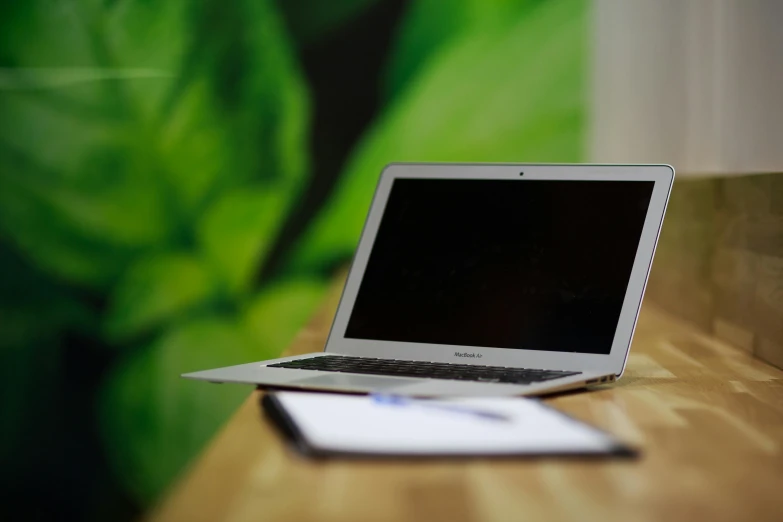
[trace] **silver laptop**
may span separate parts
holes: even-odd
[[[381,176],[324,351],[186,374],[182,377],[217,382],[247,383],[270,387],[426,396],[536,395],[613,381],[623,374],[674,175],[668,165],[406,164],[387,165]]]

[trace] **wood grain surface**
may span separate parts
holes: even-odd
[[[153,521],[224,521],[235,522],[258,521],[543,521],[548,520],[657,521],[783,521],[783,372],[738,349],[703,334],[698,329],[644,305],[625,376],[615,384],[546,399],[554,407],[600,427],[643,449],[642,457],[636,461],[574,459],[433,461],[309,461],[289,450],[259,412],[259,391],[250,392],[249,398],[150,516]],[[338,300],[336,291],[306,329],[301,332],[287,353],[294,354],[321,350]]]
[[[705,332],[748,351],[779,368],[783,368],[783,172],[735,177],[700,179],[680,179],[675,181],[645,298],[680,317],[686,318]]]

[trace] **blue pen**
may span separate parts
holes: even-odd
[[[419,406],[453,413],[470,415],[485,420],[508,422],[510,420],[507,416],[494,412],[468,407],[461,405],[451,405],[440,403],[434,404],[426,400],[413,400],[409,398],[400,396],[390,395],[372,394],[371,397],[374,403],[395,406]]]

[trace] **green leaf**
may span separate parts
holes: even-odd
[[[297,41],[305,44],[311,43],[336,29],[342,24],[369,8],[376,0],[278,0],[279,5],[284,14],[292,34]]]
[[[170,253],[150,256],[139,260],[124,274],[115,291],[106,322],[106,330],[110,338],[117,340],[125,340],[129,337],[141,333],[166,322],[201,304],[213,294],[211,274],[196,257],[186,254]]]
[[[523,16],[529,16],[529,11],[537,7],[544,0],[451,0],[447,2],[440,0],[417,0],[412,2],[401,24],[394,42],[386,75],[384,90],[389,100],[400,93],[410,82],[414,81],[420,71],[424,69],[429,61],[456,39],[478,31],[505,31]]]
[[[273,283],[251,301],[243,316],[243,323],[254,338],[266,346],[270,347],[269,357],[276,357],[293,339],[293,334],[303,327],[324,297],[327,286],[321,280],[294,280],[292,281],[280,281]]]
[[[584,0],[552,0],[541,5],[502,31],[481,28],[453,41],[432,59],[413,86],[400,95],[357,146],[333,195],[306,232],[292,258],[290,269],[296,271],[323,268],[338,259],[347,259],[356,246],[379,174],[387,163],[397,161],[526,162],[573,162],[581,160],[585,112],[585,46],[586,12]]]
[[[5,179],[0,174],[0,230],[8,236],[11,243],[34,259],[37,265],[47,273],[89,286],[98,287],[106,286],[121,273],[133,250],[128,248],[107,245],[65,224],[59,211],[21,183]]]
[[[190,321],[174,328],[151,346],[132,352],[110,377],[101,401],[101,423],[104,440],[109,450],[108,455],[118,478],[145,505],[149,505],[177,475],[249,393],[249,387],[231,385],[215,386],[202,382],[182,379],[178,376],[184,372],[224,365],[237,364],[263,358],[259,349],[240,327],[229,319],[216,317]]]
[[[160,61],[174,45],[179,29],[168,24],[172,39],[144,63],[129,61],[114,44],[112,37],[122,37],[122,31],[109,30],[113,20],[130,26],[142,16],[141,24],[155,27],[171,21],[183,12],[172,2],[158,10],[137,9],[139,2],[123,2],[120,8],[101,7],[90,1],[58,2],[35,0],[28,2],[5,3],[0,14],[0,58],[4,80],[0,92],[0,175],[9,199],[18,192],[30,202],[16,213],[4,212],[3,226],[16,242],[44,264],[50,252],[36,244],[27,244],[15,226],[34,228],[39,208],[45,208],[58,222],[57,232],[50,232],[65,257],[77,258],[89,253],[82,245],[91,242],[96,250],[127,250],[159,244],[171,233],[166,200],[160,189],[159,173],[141,105],[151,105],[151,97],[135,97],[128,87],[135,82],[153,92],[171,84],[173,63]],[[103,274],[102,255],[93,259],[94,277],[65,269],[58,274],[90,284],[108,280],[117,270],[110,263],[109,274]]]
[[[245,189],[227,192],[210,207],[199,224],[197,234],[203,255],[208,261],[226,290],[233,295],[249,292],[254,275],[275,239],[275,232],[280,223],[280,217],[286,206],[285,194],[275,190]]]
[[[304,325],[323,295],[326,287],[322,282],[306,280],[281,283],[266,290],[253,299],[239,321],[224,317],[207,317],[186,322],[173,329],[150,347],[131,353],[107,382],[101,401],[102,430],[116,474],[136,496],[146,504],[152,502],[203,446],[250,392],[251,388],[237,385],[214,386],[204,382],[186,380],[178,377],[180,373],[260,360],[277,356]]]
[[[193,222],[222,192],[252,183],[260,188],[273,187],[288,208],[307,170],[306,135],[309,108],[305,85],[271,0],[245,0],[225,4],[217,0],[160,3],[138,0],[116,2],[31,0],[0,5],[0,153],[1,231],[50,273],[74,282],[106,290],[134,257],[174,244],[186,245],[193,240]]]

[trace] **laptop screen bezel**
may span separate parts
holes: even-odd
[[[624,369],[674,177],[674,169],[667,165],[563,165],[521,164],[430,164],[394,163],[387,166],[381,174],[325,348],[326,352],[357,356],[453,363],[564,370],[594,371],[621,375]],[[597,354],[406,342],[346,338],[345,333],[393,183],[397,179],[446,179],[515,180],[522,183],[532,180],[633,181],[651,181],[655,182],[614,337],[609,355]]]

